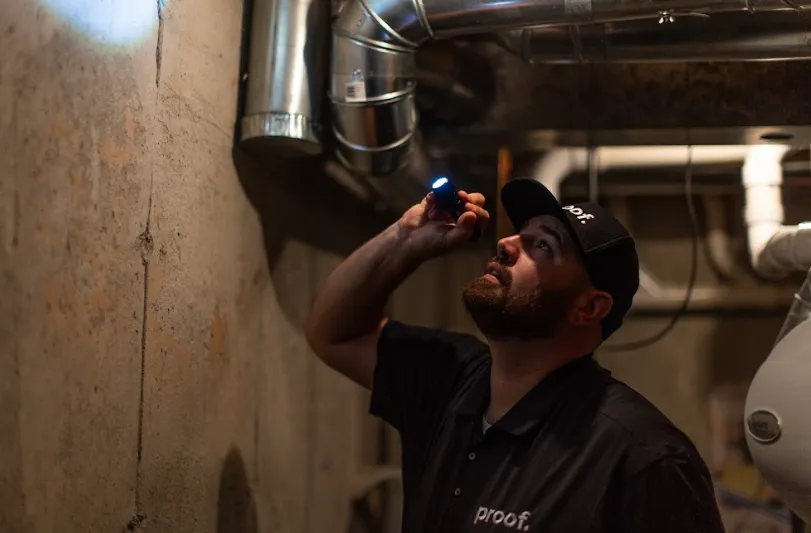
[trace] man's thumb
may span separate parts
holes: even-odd
[[[462,244],[468,241],[472,235],[474,231],[477,219],[476,215],[472,212],[469,211],[462,214],[457,220],[455,226],[450,229],[446,235],[446,243],[451,247]]]

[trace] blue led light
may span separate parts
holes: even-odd
[[[104,44],[115,46],[124,46],[137,43],[150,35],[158,20],[158,4],[163,8],[166,0],[84,0],[41,0],[45,5],[79,31],[91,38]]]
[[[447,183],[448,183],[448,179],[445,177],[441,177],[437,179],[436,179],[433,184],[431,188],[436,189],[443,186]]]

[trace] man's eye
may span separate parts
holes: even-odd
[[[545,241],[539,241],[536,245],[536,247],[542,250],[546,253],[550,253],[553,251],[551,246]]]

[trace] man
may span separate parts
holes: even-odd
[[[463,290],[464,304],[488,342],[484,344],[471,336],[407,325],[384,318],[384,307],[393,290],[421,263],[467,242],[477,224],[482,228],[489,220],[482,195],[459,192],[466,211],[452,224],[430,196],[407,211],[399,221],[353,253],[330,275],[312,309],[306,329],[309,342],[322,361],[372,391],[371,412],[393,425],[401,435],[404,496],[403,533],[508,532],[719,533],[723,531],[708,470],[692,443],[643,397],[615,379],[592,359],[592,352],[620,326],[638,287],[638,262],[634,242],[620,222],[594,203],[562,207],[548,190],[535,180],[512,180],[502,189],[502,202],[518,233],[499,241],[496,254],[483,275]]]

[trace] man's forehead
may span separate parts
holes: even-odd
[[[528,220],[524,226],[524,230],[545,231],[552,230],[561,234],[561,236],[568,239],[569,235],[563,223],[557,218],[551,215],[538,215]]]

